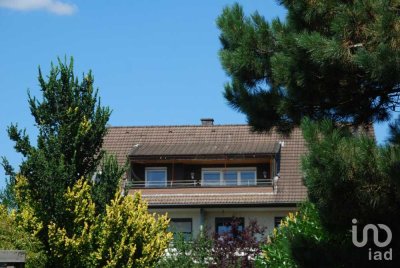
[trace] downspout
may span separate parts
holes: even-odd
[[[171,184],[171,188],[175,180],[175,160],[174,158],[172,165],[172,173]]]
[[[273,183],[272,181],[273,187],[273,193],[276,194],[278,193],[278,181],[280,177],[280,168],[281,152],[281,148],[284,147],[284,141],[279,141],[279,149],[277,153],[275,154],[274,159],[274,169],[275,173],[273,177]]]
[[[204,208],[200,208],[200,235],[202,234],[204,230],[205,218],[204,212]]]

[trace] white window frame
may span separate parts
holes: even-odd
[[[204,186],[208,186],[212,187],[214,185],[204,185],[204,173],[207,172],[219,172],[220,176],[219,186],[234,186],[232,187],[239,186],[247,186],[249,185],[242,185],[241,182],[241,171],[252,172],[254,172],[255,182],[256,183],[249,186],[255,186],[257,185],[257,168],[255,167],[231,167],[227,168],[221,167],[223,168],[202,168],[201,171],[201,185]],[[237,173],[237,181],[236,185],[224,185],[223,182],[223,173],[227,171],[236,171]]]
[[[165,174],[165,183],[163,187],[165,187],[167,186],[168,176],[167,167],[146,167],[145,170],[145,186],[146,188],[149,187],[148,178],[148,172],[151,171],[163,171]],[[153,186],[152,187],[156,188],[159,186]]]

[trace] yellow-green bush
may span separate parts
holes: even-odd
[[[49,241],[52,253],[59,257],[59,264],[66,267],[152,267],[164,253],[172,237],[172,233],[167,232],[168,222],[166,215],[157,217],[148,212],[146,203],[141,199],[141,195],[137,193],[133,196],[122,197],[118,192],[110,205],[106,207],[106,213],[96,216],[94,203],[90,194],[90,186],[81,178],[65,195],[67,205],[66,210],[74,218],[69,234],[64,228],[60,228],[53,224],[49,225]]]
[[[0,204],[0,249],[5,250],[26,250],[26,267],[36,267],[34,268],[44,267],[46,260],[46,256],[41,243],[34,235],[27,232],[21,224],[21,222],[17,219],[15,211],[10,211],[4,206]]]

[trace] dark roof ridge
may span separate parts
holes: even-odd
[[[201,125],[144,125],[142,126],[138,125],[120,126],[107,126],[107,128],[160,128],[179,127],[199,127],[203,128],[208,127],[221,127],[228,126],[226,127],[235,126],[244,126],[251,127],[250,125],[246,124],[218,124],[214,125],[205,126]]]

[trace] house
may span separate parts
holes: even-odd
[[[206,227],[214,232],[222,232],[227,230],[233,217],[240,221],[240,225],[247,225],[251,219],[257,220],[258,224],[272,230],[288,212],[296,210],[296,205],[306,199],[306,189],[302,182],[302,174],[300,170],[300,159],[305,150],[305,144],[300,130],[296,128],[288,138],[275,133],[254,133],[248,125],[214,125],[214,119],[202,119],[200,125],[166,126],[109,127],[103,147],[108,152],[116,155],[119,164],[129,163],[129,169],[126,175],[126,182],[129,187],[129,195],[139,190],[152,211],[159,213],[167,212],[175,229],[189,236],[196,236],[202,228]]]

